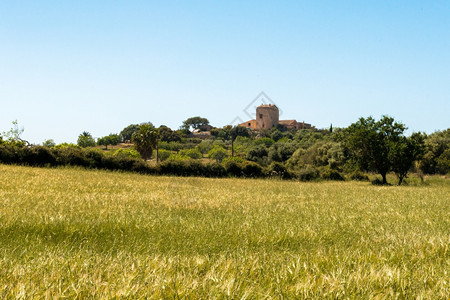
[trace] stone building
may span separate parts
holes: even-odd
[[[298,122],[295,120],[280,120],[278,124],[287,129],[294,129],[298,130],[303,129],[311,129],[312,125],[304,122]]]
[[[255,130],[268,129],[280,125],[287,129],[310,129],[312,125],[307,123],[301,122],[301,123],[294,120],[279,120],[279,108],[275,105],[270,104],[266,105],[261,105],[256,108],[256,120],[254,119],[237,125]]]
[[[257,107],[256,112],[256,128],[259,129],[269,129],[273,127],[278,125],[279,121],[279,112],[278,108],[274,105],[270,104],[268,105],[261,105]]]

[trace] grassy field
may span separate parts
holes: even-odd
[[[419,186],[385,187],[373,186],[368,183],[344,182],[305,183],[273,180],[216,179],[160,177],[77,169],[45,169],[0,165],[0,298],[110,298],[114,297],[137,298],[303,298],[408,298],[449,299],[450,245],[450,184],[448,179],[434,178]]]

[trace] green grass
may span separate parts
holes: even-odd
[[[449,298],[450,245],[450,185],[448,179],[428,178],[425,185],[379,187],[357,182],[330,182],[302,183],[293,181],[156,177],[78,169],[47,169],[0,165],[0,298],[122,298],[275,298],[408,298],[441,299]]]

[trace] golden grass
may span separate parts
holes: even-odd
[[[0,165],[0,298],[162,298],[186,297],[191,298],[403,298],[444,299],[449,297],[450,185],[447,179],[429,179],[430,184],[419,186],[383,187],[372,186],[368,183],[340,182],[302,183],[290,181],[161,177],[78,169],[45,169]]]

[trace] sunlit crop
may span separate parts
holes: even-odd
[[[134,174],[76,169],[48,169],[0,165],[0,298],[49,298],[54,297],[83,298],[184,298],[333,298],[406,298],[441,299],[449,298],[450,190],[448,179],[432,178],[419,186],[373,186],[366,182],[327,182],[307,183],[273,180],[184,178],[146,176]]]

